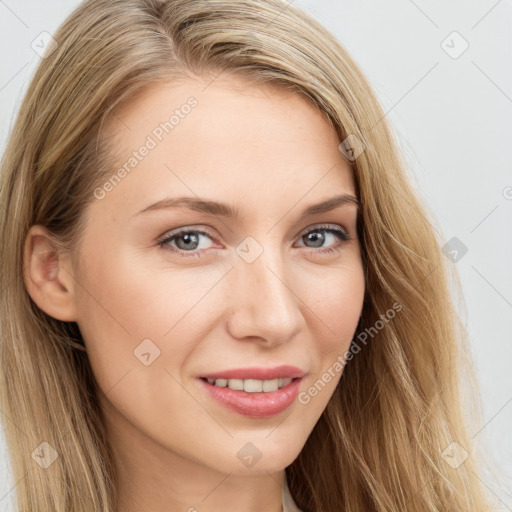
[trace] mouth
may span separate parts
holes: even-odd
[[[296,366],[286,365],[279,365],[281,366],[269,367],[252,367],[231,369],[218,372],[205,374],[201,375],[202,378],[218,380],[260,380],[262,381],[280,379],[293,379],[305,376],[305,372]]]
[[[209,397],[222,406],[233,412],[249,418],[269,418],[282,412],[291,406],[297,397],[303,377],[285,377],[264,380],[258,379],[233,379],[199,377],[199,381]]]
[[[241,379],[211,378],[201,377],[200,379],[212,386],[220,388],[228,388],[237,391],[243,391],[247,393],[265,393],[274,392],[287,386],[293,381],[301,378],[302,377],[291,378],[279,377],[279,378],[263,380],[259,379]]]

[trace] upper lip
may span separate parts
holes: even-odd
[[[280,378],[299,378],[304,376],[306,373],[297,367],[288,365],[282,365],[270,368],[260,367],[252,367],[232,369],[201,375],[202,378],[219,379],[246,379],[269,380]]]

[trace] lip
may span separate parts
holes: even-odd
[[[289,365],[282,365],[271,368],[259,367],[251,367],[226,370],[214,373],[206,374],[199,376],[205,378],[222,379],[243,379],[272,380],[280,377],[285,378],[293,378],[291,379],[301,378],[305,375],[304,371],[297,367]]]
[[[269,418],[285,410],[296,400],[303,377],[296,377],[289,384],[275,391],[250,393],[242,390],[233,390],[229,388],[223,388],[215,386],[200,378],[198,380],[208,394],[222,405],[230,410],[250,418]]]

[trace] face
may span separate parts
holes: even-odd
[[[356,196],[350,167],[338,148],[339,140],[324,116],[302,96],[273,86],[258,87],[239,81],[186,80],[180,83],[154,85],[111,117],[106,131],[117,134],[119,143],[118,180],[101,184],[86,212],[86,228],[78,253],[82,269],[73,293],[77,322],[85,342],[93,371],[103,395],[101,399],[110,430],[129,443],[161,454],[159,461],[179,459],[222,473],[258,473],[278,471],[290,464],[298,455],[332,395],[343,371],[335,363],[349,348],[363,307],[364,275],[356,229],[357,205],[348,200],[327,211],[307,211],[310,207],[342,195]],[[203,377],[233,370],[231,387],[245,386],[246,391],[221,388],[208,383]],[[188,197],[188,202],[155,206],[160,201]],[[200,199],[211,203],[209,210],[191,203]],[[270,369],[270,373],[249,373],[253,369]],[[292,382],[278,381],[291,373]],[[280,385],[282,390],[262,392]],[[226,206],[211,208],[212,202]]]

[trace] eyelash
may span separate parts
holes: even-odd
[[[202,257],[204,250],[186,251],[167,245],[172,241],[181,235],[193,233],[207,236],[213,238],[212,234],[206,231],[192,229],[188,228],[170,234],[166,234],[164,238],[158,241],[158,246],[165,250],[168,250],[183,257]],[[344,230],[338,228],[334,228],[330,226],[323,226],[321,225],[300,234],[299,238],[301,238],[312,232],[325,232],[333,234],[343,243],[352,239]],[[309,248],[310,253],[330,254],[341,250],[341,245],[321,250],[317,250]]]

